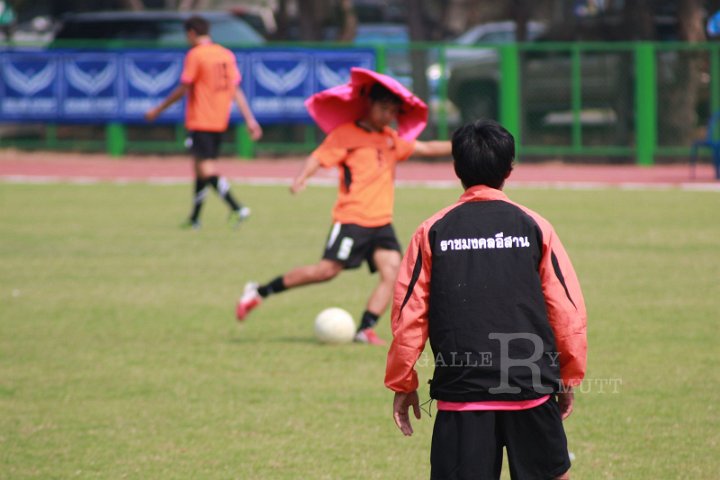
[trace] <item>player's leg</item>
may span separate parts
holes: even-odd
[[[567,446],[567,441],[558,406],[555,398],[551,398],[539,406],[526,410],[499,412],[501,427],[505,441],[511,474],[512,478],[549,478],[565,480],[569,479],[570,461]]]
[[[216,174],[209,177],[208,181],[228,206],[230,210],[230,217],[229,221],[236,226],[248,218],[251,212],[249,207],[244,206],[233,197],[229,183],[225,177]]]
[[[373,254],[373,260],[379,274],[379,282],[373,291],[366,305],[367,310],[382,315],[387,308],[392,298],[394,286],[402,259],[400,253],[394,250],[378,249]]]
[[[222,134],[218,132],[208,132],[207,139],[207,160],[203,162],[203,175],[221,198],[228,206],[230,210],[230,221],[236,225],[238,225],[250,215],[250,209],[244,206],[236,200],[231,191],[230,185],[227,179],[219,174],[216,160],[219,156],[220,149],[222,138]]]
[[[335,223],[331,228],[322,258],[318,263],[295,268],[263,285],[252,282],[247,283],[243,294],[236,304],[236,318],[241,321],[268,296],[279,293],[291,288],[328,281],[337,276],[343,269],[359,267],[364,260],[371,242],[373,229],[364,228],[356,225]]]
[[[280,293],[288,289],[310,284],[326,282],[332,279],[342,271],[344,265],[335,261],[323,259],[315,264],[297,267],[263,285],[252,282],[247,283],[243,294],[236,304],[236,319],[242,322],[249,312],[261,304],[263,299],[271,295]]]
[[[397,250],[377,249],[373,253],[372,259],[379,276],[379,281],[369,298],[362,316],[356,336],[356,341],[364,343],[369,343],[381,345],[386,343],[375,334],[373,329],[382,315],[386,310],[392,298],[395,283],[401,261],[401,255]]]
[[[199,217],[206,197],[207,197],[208,185],[207,180],[200,174],[198,166],[198,161],[195,161],[195,180],[193,202],[191,212],[187,222],[183,225],[187,227],[196,228],[200,227]]]
[[[323,259],[316,264],[300,266],[293,269],[283,275],[277,277],[266,284],[258,286],[257,290],[259,294],[263,299],[273,294],[280,293],[288,289],[306,285],[325,282],[330,280],[337,276],[343,269],[343,265],[339,262]]]
[[[200,224],[199,218],[206,198],[209,184],[209,177],[213,175],[215,171],[215,163],[211,161],[216,155],[209,132],[195,132],[190,132],[189,143],[189,148],[190,152],[193,157],[193,165],[195,176],[195,186],[192,209],[188,220],[183,226],[195,228],[199,228]]]
[[[386,342],[379,338],[373,329],[380,317],[386,310],[392,298],[394,287],[402,257],[401,248],[391,224],[374,229],[371,244],[371,249],[367,260],[371,271],[379,273],[379,282],[371,294],[366,305],[366,309],[363,313],[355,338],[358,342],[382,345]]]
[[[317,263],[312,265],[308,265],[295,268],[286,273],[282,278],[283,283],[285,288],[292,288],[310,284],[326,282],[337,276],[343,269],[343,265],[337,261],[322,259]]]
[[[503,454],[502,441],[496,433],[496,411],[468,411],[460,412],[439,410],[436,415],[432,436],[430,461],[431,465],[431,479],[491,479],[500,478]]]

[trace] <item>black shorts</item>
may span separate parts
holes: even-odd
[[[192,131],[189,138],[190,142],[189,147],[191,153],[196,160],[217,159],[219,156],[222,139],[222,132]]]
[[[552,398],[541,405],[527,410],[509,411],[438,411],[434,426],[431,451],[431,480],[468,479],[500,479],[504,446],[507,450],[511,478],[524,480],[541,479],[552,479],[566,472],[570,467],[566,438],[557,402]]]
[[[331,229],[322,258],[339,262],[346,269],[358,268],[365,259],[371,272],[376,272],[376,267],[373,260],[373,254],[376,249],[383,249],[392,250],[403,253],[391,224],[378,227],[364,227],[354,224],[347,224],[335,223]]]

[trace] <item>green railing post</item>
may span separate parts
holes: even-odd
[[[653,165],[657,139],[657,92],[655,46],[651,43],[639,42],[635,48],[635,66],[636,82],[635,87],[636,103],[636,164],[641,165]]]
[[[312,151],[317,145],[317,141],[315,137],[315,129],[313,125],[307,124],[304,130],[304,134],[303,151]]]
[[[572,119],[571,133],[573,150],[579,154],[582,149],[582,125],[581,121],[582,95],[581,61],[580,46],[577,44],[573,44],[571,54],[571,97]]]
[[[380,73],[385,73],[387,67],[386,60],[387,56],[386,51],[386,47],[383,45],[375,45],[376,57],[376,71]]]
[[[57,124],[51,123],[46,126],[45,131],[45,139],[46,147],[50,150],[55,150],[58,146],[57,128]]]
[[[178,122],[175,126],[175,144],[180,151],[186,148],[187,137],[187,133],[183,124]]]
[[[710,115],[712,115],[716,112],[720,111],[720,45],[716,44],[713,44],[711,50],[708,52],[710,56],[710,86],[711,90],[710,95]],[[720,133],[719,131],[714,132],[716,138]],[[720,129],[720,124],[716,128]]]
[[[244,123],[236,125],[235,130],[236,141],[235,142],[237,156],[244,160],[252,159],[254,155],[254,144],[249,132]]]
[[[119,157],[123,155],[125,151],[126,141],[126,136],[125,125],[114,122],[106,125],[106,146],[108,155],[115,157]]]
[[[449,138],[448,118],[447,111],[448,93],[447,70],[447,60],[446,47],[442,45],[439,49],[439,57],[440,75],[438,87],[438,99],[439,103],[438,112],[438,138],[444,140]]]
[[[514,43],[499,46],[500,60],[500,72],[501,76],[500,91],[500,106],[499,111],[500,121],[503,125],[516,139],[516,147],[520,147],[520,105],[519,98],[520,94],[519,53],[518,45]]]

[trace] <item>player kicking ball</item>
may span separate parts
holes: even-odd
[[[339,172],[338,198],[332,211],[333,224],[330,230],[322,259],[314,264],[297,267],[264,284],[248,283],[236,306],[236,317],[241,322],[268,297],[296,287],[329,281],[345,269],[354,269],[367,262],[371,273],[379,272],[379,282],[369,297],[355,338],[356,342],[378,345],[386,344],[373,329],[390,302],[401,259],[401,248],[392,225],[395,169],[397,164],[413,155],[426,156],[450,156],[451,146],[449,141],[415,141],[427,123],[427,105],[393,78],[366,69],[352,68],[350,83],[320,92],[305,101],[310,115],[328,135],[319,147],[307,158],[301,171],[289,189],[295,195],[305,189],[307,180],[320,168],[337,168]],[[390,127],[395,121],[398,127],[397,131]]]

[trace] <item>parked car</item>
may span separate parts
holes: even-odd
[[[385,60],[386,68],[385,73],[393,77],[409,88],[412,84],[412,69],[409,54],[410,37],[407,25],[398,23],[367,23],[357,25],[353,43],[359,46],[370,47],[381,46],[385,48]],[[339,30],[336,26],[325,29],[324,36],[327,41],[333,41],[338,38]]]
[[[463,122],[483,117],[497,118],[500,78],[500,65],[498,51],[494,48],[457,48],[451,45],[447,50],[447,69],[443,72],[437,64],[430,67],[428,76],[436,81],[445,73],[447,80],[447,98],[459,109]],[[582,109],[602,111],[605,123],[632,115],[632,103],[634,72],[629,51],[611,50],[590,50],[582,52],[580,76]],[[572,56],[569,49],[534,49],[530,46],[521,52],[522,75],[525,80],[522,85],[521,102],[524,111],[530,118],[539,119],[551,112],[567,112],[571,109],[572,84]],[[562,25],[548,27],[530,22],[528,26],[528,40],[532,43],[567,41],[577,38],[585,38],[587,31],[576,26],[577,34]],[[490,28],[471,30],[457,39],[455,43],[481,37],[478,32],[483,31],[484,43],[514,41],[514,22],[501,22]],[[666,51],[658,54],[658,80],[661,90],[675,81],[663,69],[677,65],[678,51]],[[702,114],[709,97],[709,75],[703,73],[698,89],[698,112]],[[670,25],[666,17],[657,17],[654,22],[658,38],[669,38]],[[622,24],[613,26],[615,33],[621,29]]]
[[[382,23],[375,24],[359,24],[357,30],[354,42],[357,44],[382,44],[386,49],[386,73],[394,77],[406,86],[410,87],[412,83],[412,69],[409,57],[409,48],[410,38],[408,27],[404,24]]]
[[[428,67],[427,74],[432,92],[437,92],[440,79],[444,76],[448,81],[448,97],[460,111],[464,121],[481,117],[494,117],[497,113],[496,99],[499,63],[498,51],[490,45],[514,42],[516,38],[516,23],[512,21],[502,21],[476,25],[449,42],[445,50],[445,68],[437,61]],[[531,21],[527,26],[527,41],[534,41],[547,30],[544,23]],[[477,76],[488,76],[477,80]],[[482,72],[475,71],[482,68]]]
[[[38,46],[43,46],[49,43],[54,38],[54,27],[50,18],[45,16],[37,16],[28,21],[22,22],[16,25],[11,28],[11,38],[7,38],[8,31],[3,31],[0,28],[0,42],[3,43],[11,41],[22,44],[30,44]]]
[[[431,91],[435,97],[438,91],[441,78],[448,78],[452,70],[464,63],[475,63],[481,61],[497,62],[497,51],[493,48],[485,48],[489,45],[514,42],[516,38],[516,23],[512,21],[501,21],[475,25],[446,44],[444,66],[439,62],[436,54],[434,61],[428,68],[426,73]],[[527,35],[529,40],[533,40],[542,34],[545,30],[545,24],[538,22],[529,22],[527,28]],[[466,113],[463,118],[469,118],[471,114]],[[451,110],[456,111],[457,109],[451,106]]]
[[[476,25],[457,37],[454,42],[459,45],[466,46],[476,45],[488,43],[506,43],[516,41],[517,29],[516,23],[512,21],[502,21]],[[527,41],[532,41],[536,39],[546,31],[546,25],[541,22],[531,21],[527,23]]]
[[[72,40],[99,41],[131,41],[142,42],[155,46],[185,46],[186,40],[183,22],[198,12],[154,11],[113,11],[111,12],[93,12],[68,14],[62,18],[53,46],[62,45],[62,41]],[[263,44],[264,38],[240,18],[228,12],[202,12],[202,16],[210,22],[212,36],[215,42],[225,45],[242,44]]]
[[[243,5],[230,8],[229,12],[245,21],[266,39],[270,38],[277,33],[277,25],[273,10],[269,7],[249,5]]]
[[[500,80],[500,61],[498,49],[481,45],[500,44],[514,42],[516,37],[516,23],[511,21],[505,21],[476,26],[463,34],[446,50],[447,66],[444,72],[447,78],[448,98],[459,109],[463,122],[485,117],[497,118]],[[568,110],[571,103],[571,57],[568,51],[529,51],[522,54],[523,77],[529,80],[523,83],[522,100],[523,109],[530,115],[558,110]],[[619,65],[623,58],[618,55],[605,55],[598,52],[583,57],[582,99],[585,107],[607,105],[608,100],[614,98],[612,93],[620,90]],[[537,42],[549,40],[547,25],[536,22],[529,22],[527,26],[527,42]],[[432,80],[443,74],[442,70],[432,70],[427,72]],[[455,45],[464,45],[464,48],[455,48]]]

